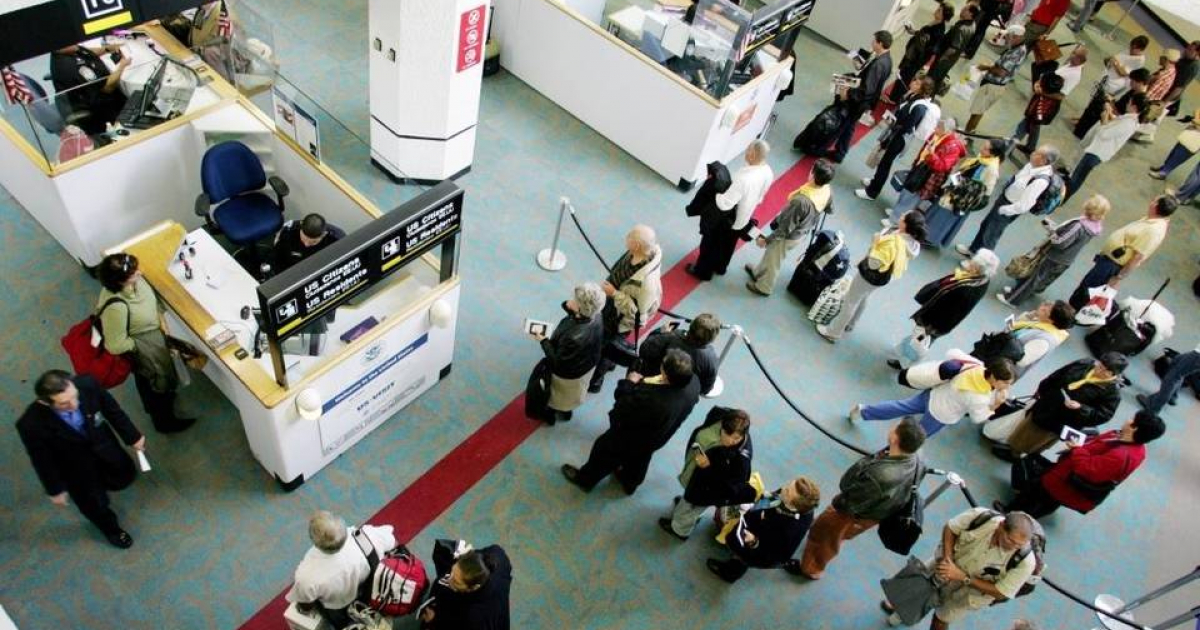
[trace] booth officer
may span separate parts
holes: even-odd
[[[109,53],[120,54],[120,46],[113,44],[108,44],[100,48],[90,48],[79,45],[71,45],[51,53],[50,69],[52,82],[56,91],[60,94],[66,92],[67,102],[75,113],[90,112],[90,116],[76,122],[89,135],[103,134],[107,123],[115,122],[126,102],[126,97],[120,90],[120,79],[131,60],[127,57],[121,57],[112,73],[98,55]]]
[[[306,216],[300,221],[290,221],[285,224],[277,235],[274,248],[275,260],[274,272],[279,273],[332,244],[344,236],[344,231],[332,224],[328,224],[321,215],[313,213]]]

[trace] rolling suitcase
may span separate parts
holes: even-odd
[[[811,155],[822,155],[833,141],[845,118],[846,112],[843,107],[836,103],[830,105],[820,112],[795,138],[793,142],[793,149]]]
[[[1155,325],[1140,318],[1150,309],[1148,305],[1137,317],[1127,309],[1117,309],[1105,324],[1085,337],[1085,342],[1094,356],[1099,357],[1105,352],[1114,351],[1130,356],[1135,356],[1143,351],[1150,345],[1156,332]],[[1168,277],[1149,301],[1154,303],[1169,283]]]

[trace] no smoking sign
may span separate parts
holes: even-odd
[[[461,14],[460,19],[459,47],[457,58],[457,72],[461,73],[477,65],[482,58],[486,10],[486,5],[482,5]]]

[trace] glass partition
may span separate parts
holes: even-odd
[[[381,209],[391,209],[425,191],[429,187],[401,176],[401,186],[371,164],[372,160],[388,163],[383,156],[372,153],[369,142],[332,114],[315,99],[282,74],[276,74],[271,88],[248,96],[252,103],[274,120],[276,130],[293,141],[317,160],[328,166]],[[394,172],[402,172],[399,168],[389,163]]]
[[[54,92],[52,87],[23,73],[22,78],[36,98],[29,102],[7,105],[3,117],[33,148],[41,153],[51,167],[58,166],[101,147],[124,140],[136,134],[220,100],[219,96],[209,87],[201,85],[195,72],[185,64],[165,55],[129,65],[121,74],[115,89],[107,87],[108,78],[100,78],[61,92]]]
[[[228,6],[230,13],[227,31],[218,26],[206,27],[202,25],[221,22],[220,3],[215,2],[197,9],[195,20],[201,25],[200,32],[205,33],[193,42],[193,49],[229,83],[237,88],[242,94],[253,95],[269,90],[280,65],[275,44],[274,31],[270,21],[243,2]]]

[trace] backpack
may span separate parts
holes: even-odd
[[[971,169],[970,176],[965,172],[960,171],[961,179],[956,185],[948,186],[945,190],[942,205],[962,214],[978,211],[986,207],[989,199],[984,183],[979,179],[986,167],[981,164]]]
[[[1033,525],[1033,534],[1028,545],[1014,553],[1007,562],[1005,571],[1011,571],[1021,564],[1031,553],[1035,558],[1035,567],[1029,579],[1020,588],[1015,597],[1023,597],[1033,592],[1040,581],[1045,568],[1044,558],[1046,543],[1046,536],[1044,530],[1039,522],[1031,517]],[[989,509],[977,516],[970,524],[966,530],[970,531],[977,529],[995,518],[1003,515],[999,512]],[[993,605],[1002,602],[996,601]]]
[[[101,317],[104,311],[114,303],[125,303],[121,298],[113,297],[104,303],[98,311],[72,326],[59,341],[69,358],[76,374],[92,376],[103,388],[110,389],[119,385],[127,379],[133,368],[132,360],[126,356],[110,354],[104,347]]]
[[[1056,170],[1052,170],[1051,175],[1040,175],[1033,178],[1033,180],[1043,179],[1047,181],[1047,187],[1039,196],[1030,210],[1030,214],[1037,216],[1049,215],[1062,205],[1066,192],[1066,185],[1064,179]]]
[[[384,615],[391,617],[410,614],[416,610],[421,602],[429,582],[423,563],[402,544],[381,556],[368,536],[360,528],[353,531],[354,540],[367,559],[370,569],[367,580],[360,585],[358,599]]]
[[[1024,348],[1011,331],[1006,330],[994,333],[985,333],[972,347],[971,355],[985,364],[995,359],[1002,358],[1007,358],[1015,364],[1024,359]]]

